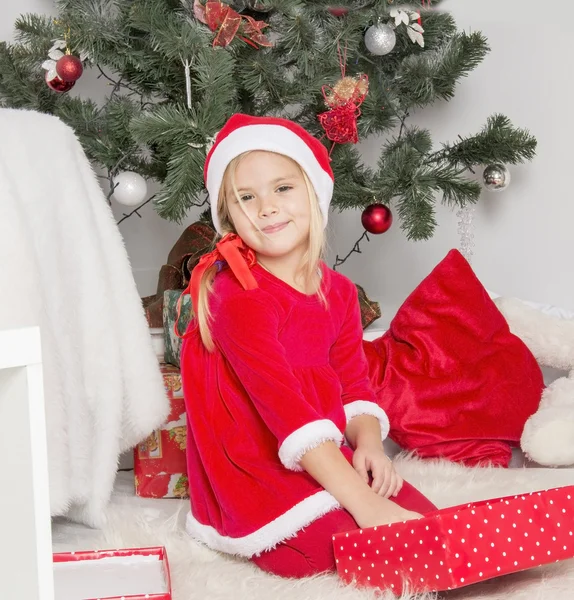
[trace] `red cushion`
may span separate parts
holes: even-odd
[[[458,251],[452,249],[442,262],[426,277],[401,306],[386,333],[375,341],[364,343],[370,369],[370,373],[380,404],[389,416],[391,427],[389,437],[406,450],[415,450],[420,457],[443,457],[469,465],[489,463],[500,466],[509,466],[512,446],[518,445],[526,419],[537,410],[544,385],[541,370],[534,357],[523,342],[510,332],[506,321],[476,277],[468,263]]]

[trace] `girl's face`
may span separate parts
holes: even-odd
[[[258,256],[272,258],[288,258],[300,259],[308,248],[310,220],[310,209],[307,188],[301,170],[295,162],[282,155],[265,151],[254,151],[242,159],[237,166],[235,173],[235,183],[244,207],[245,213],[237,200],[229,181],[225,190],[228,210],[236,231],[243,241],[255,251]],[[245,212],[264,234],[263,236],[249,219]]]

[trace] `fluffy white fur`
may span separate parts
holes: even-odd
[[[554,466],[574,465],[574,319],[562,318],[548,311],[536,309],[517,299],[500,297],[495,299],[496,304],[508,322],[512,332],[523,340],[541,365],[570,373],[555,380],[544,390],[538,411],[527,420],[521,439],[521,447],[528,457],[541,465]]]
[[[227,553],[245,557],[259,555],[264,551],[272,549],[283,540],[296,536],[297,532],[305,527],[318,518],[340,507],[340,505],[334,497],[325,490],[323,490],[308,497],[274,520],[250,534],[239,538],[234,538],[220,535],[213,527],[200,524],[189,511],[186,522],[187,532],[195,538],[200,540],[210,547]]]
[[[55,515],[67,514],[92,526],[104,525],[104,510],[112,491],[119,454],[145,437],[166,418],[169,408],[144,314],[121,237],[94,173],[72,130],[54,117],[29,111],[0,109],[0,190],[0,330],[37,324],[41,327],[47,426],[51,513]]]
[[[374,402],[361,400],[357,400],[345,405],[344,407],[347,423],[354,417],[362,415],[370,415],[376,417],[380,423],[381,433],[381,439],[385,440],[387,437],[390,429],[390,425],[388,417],[384,410]]]
[[[246,599],[255,600],[314,600],[319,599],[340,600],[394,600],[394,596],[388,593],[379,594],[373,589],[359,589],[341,584],[334,574],[299,580],[284,579],[266,574],[245,560],[217,553],[193,541],[185,531],[185,520],[189,507],[189,501],[141,499],[133,496],[133,473],[121,473],[118,479],[118,487],[108,511],[108,523],[103,531],[93,531],[58,519],[54,527],[54,545],[56,551],[166,545],[173,583],[173,600],[191,600],[195,598],[208,598],[212,600]],[[400,473],[441,507],[490,498],[574,484],[574,469],[502,468],[468,468],[444,461],[422,461],[402,456],[394,462]],[[447,597],[458,600],[571,600],[574,586],[574,561],[570,560],[494,579],[450,593]],[[435,595],[420,596],[416,600],[436,600]],[[411,597],[406,595],[401,600]]]
[[[327,441],[333,441],[340,447],[343,441],[343,436],[334,423],[327,419],[321,419],[304,425],[290,434],[283,442],[279,448],[278,454],[281,461],[286,468],[295,471],[303,471],[300,460],[305,453]]]

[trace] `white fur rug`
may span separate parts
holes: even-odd
[[[173,600],[207,599],[212,600],[246,599],[253,600],[314,600],[319,599],[340,600],[391,600],[395,596],[377,591],[344,587],[333,574],[304,580],[287,580],[265,574],[248,562],[221,555],[191,541],[185,533],[183,525],[189,501],[140,499],[133,496],[133,472],[121,472],[118,478],[105,530],[93,530],[59,519],[55,520],[53,530],[54,551],[63,551],[163,545],[167,548],[173,581]],[[574,469],[546,469],[532,468],[506,469],[470,469],[442,461],[424,462],[401,455],[395,462],[402,475],[441,507],[477,500],[574,484]],[[499,578],[440,595],[447,600],[571,600],[574,596],[574,559],[540,568]],[[423,595],[417,600],[431,600],[435,595]]]

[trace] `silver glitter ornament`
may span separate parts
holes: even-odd
[[[372,26],[366,31],[364,41],[369,52],[375,55],[385,55],[389,53],[394,49],[396,42],[396,35],[394,29],[390,26],[386,24],[379,24]]]
[[[488,166],[484,169],[483,176],[483,182],[486,189],[490,191],[497,192],[502,191],[507,188],[511,180],[511,176],[509,171],[504,164],[493,164]]]

